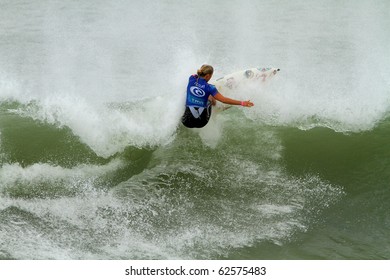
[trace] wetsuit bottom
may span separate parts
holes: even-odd
[[[182,117],[182,121],[183,125],[189,128],[201,128],[205,126],[209,121],[212,111],[212,107],[210,101],[207,108],[199,107],[189,107],[187,106],[185,111]]]

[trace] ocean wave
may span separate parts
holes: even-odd
[[[11,164],[3,164],[0,168],[0,191],[3,195],[18,198],[32,198],[55,197],[80,195],[92,189],[107,188],[106,181],[102,179],[124,166],[123,162],[117,159],[105,165],[90,165],[84,164],[71,168],[66,168],[59,166],[55,166],[48,163],[37,163],[23,168],[19,163]]]

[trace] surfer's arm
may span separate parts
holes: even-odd
[[[220,93],[218,91],[218,93],[214,95],[214,98],[223,103],[233,105],[241,105],[247,107],[251,107],[255,105],[250,101],[241,101],[229,98],[224,96]]]

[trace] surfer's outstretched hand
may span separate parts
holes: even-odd
[[[242,101],[242,106],[246,107],[250,107],[254,106],[254,102],[253,104],[250,100],[246,101]]]

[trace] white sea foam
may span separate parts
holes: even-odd
[[[59,166],[54,166],[47,163],[37,163],[23,168],[19,163],[9,164],[3,164],[0,168],[0,189],[6,193],[15,186],[21,186],[24,188],[30,187],[39,189],[42,183],[52,185],[59,185],[65,188],[74,188],[78,192],[86,191],[86,189],[76,189],[79,188],[88,187],[88,183],[96,181],[99,178],[120,168],[124,164],[119,160],[114,160],[106,165],[88,165],[84,164],[71,168],[66,168]]]

